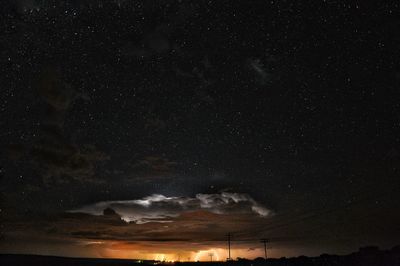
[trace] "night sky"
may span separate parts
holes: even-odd
[[[400,34],[399,4],[378,2],[373,6],[357,0],[345,4],[340,1],[244,1],[101,0],[94,1],[10,0],[4,2],[0,11],[0,116],[1,216],[0,253],[46,254],[66,256],[204,260],[212,251],[219,260],[226,260],[226,233],[232,233],[232,257],[253,258],[264,255],[260,238],[270,238],[269,254],[273,257],[353,252],[361,246],[372,245],[388,248],[400,243]]]

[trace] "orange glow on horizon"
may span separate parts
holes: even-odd
[[[211,259],[210,254],[214,255],[213,256],[213,261],[219,261],[220,259],[220,258],[217,251],[215,249],[212,249],[208,250],[202,250],[198,252],[197,253],[195,257],[194,256],[194,261],[210,261]]]
[[[59,253],[60,249],[56,250],[52,253],[64,256],[76,256],[77,252],[81,257],[104,258],[127,259],[147,260],[166,261],[164,262],[190,261],[194,262],[197,261],[206,262],[211,260],[211,253],[213,261],[225,261],[228,255],[227,249],[223,245],[211,245],[209,246],[201,244],[174,242],[167,243],[151,242],[138,242],[134,243],[102,240],[95,241],[91,240],[87,240],[71,245],[67,248],[62,248],[65,252]],[[264,256],[262,247],[248,247],[243,245],[239,247],[231,249],[232,258],[236,259],[238,257],[251,259]],[[280,252],[270,250],[268,254],[272,257],[280,256]]]

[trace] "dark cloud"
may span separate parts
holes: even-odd
[[[128,165],[128,170],[124,174],[126,178],[131,179],[135,179],[145,181],[154,181],[154,179],[167,178],[171,177],[175,172],[179,163],[171,161],[166,158],[155,156],[148,156],[141,159],[132,161],[132,164]]]
[[[101,182],[101,180],[95,177],[95,173],[96,163],[109,159],[107,155],[99,151],[93,145],[87,145],[79,147],[68,143],[52,143],[46,142],[45,146],[43,143],[34,146],[31,152],[32,154],[32,162],[41,174],[45,183],[58,182],[64,183],[73,180],[84,182]]]
[[[50,68],[43,72],[38,82],[37,91],[45,103],[45,112],[40,127],[40,135],[36,142],[30,148],[29,152],[34,166],[43,178],[44,183],[48,185],[53,182],[58,183],[67,183],[73,180],[83,182],[101,182],[101,180],[95,177],[96,163],[110,159],[107,155],[99,150],[93,145],[86,144],[80,145],[74,144],[65,132],[64,123],[66,114],[78,98],[86,98],[71,87],[72,86],[64,82],[59,73]]]
[[[104,202],[84,207],[78,211],[43,216],[39,214],[31,217],[31,220],[7,221],[5,227],[7,232],[6,237],[9,239],[18,235],[22,232],[26,235],[36,236],[40,235],[44,238],[57,238],[107,241],[126,241],[130,242],[137,241],[173,242],[200,241],[219,241],[224,238],[226,230],[234,232],[243,231],[250,226],[254,226],[269,219],[271,215],[269,211],[261,206],[247,195],[233,193],[231,194],[199,195],[195,198],[171,197],[167,198],[160,195],[155,195],[137,200],[121,202]],[[137,215],[138,220],[142,214],[142,222],[134,223],[126,223],[127,215]],[[197,244],[202,246],[207,244]]]
[[[49,68],[42,72],[37,88],[38,93],[47,104],[51,107],[55,109],[55,112],[62,112],[67,110],[80,95],[77,91],[73,89],[71,85],[63,81],[60,76],[61,74],[57,71],[51,68]]]

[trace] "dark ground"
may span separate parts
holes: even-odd
[[[112,259],[103,259],[81,258],[75,258],[59,257],[51,256],[29,255],[22,255],[6,254],[2,254],[0,257],[0,264],[6,266],[11,265],[15,266],[32,265],[40,265],[44,266],[51,265],[63,266],[72,265],[112,265],[116,265],[120,266],[127,265],[140,264],[132,260]]]
[[[224,265],[245,266],[259,266],[263,265],[274,266],[298,266],[307,265],[320,266],[324,265],[351,266],[400,266],[400,246],[396,246],[390,250],[386,250],[382,251],[375,247],[370,247],[362,248],[357,252],[347,255],[342,256],[323,254],[318,257],[307,257],[303,256],[292,258],[269,259],[266,264],[265,259],[259,258],[254,260],[250,260],[239,258],[235,261],[214,263],[210,262],[180,262],[173,264],[179,266],[220,266]],[[49,256],[29,255],[20,255],[2,254],[0,257],[0,265],[5,266],[11,265],[15,266],[38,265],[44,266],[51,265],[63,266],[70,265],[116,265],[120,266],[127,265],[173,265],[168,263],[162,263],[154,261],[145,261],[114,259],[100,259],[78,258],[70,258]]]

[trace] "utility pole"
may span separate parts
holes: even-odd
[[[265,260],[267,261],[267,244],[269,241],[269,239],[261,239],[261,243],[265,244],[264,245]]]
[[[231,240],[231,233],[229,233],[227,234],[228,240],[228,256],[227,260],[230,261],[231,261],[231,249],[230,251],[231,247],[231,242],[230,244]]]
[[[210,260],[212,263],[213,259],[213,256],[214,254],[210,252],[208,255],[210,256]]]

